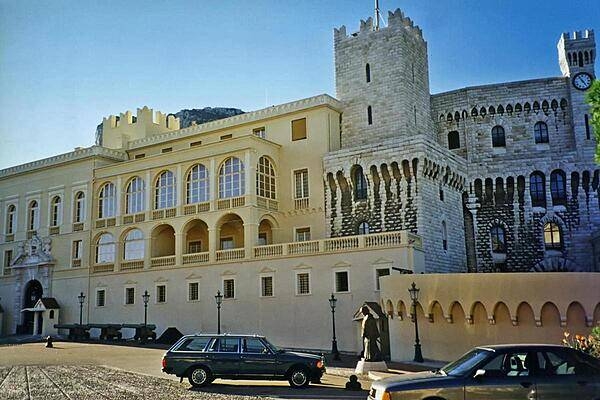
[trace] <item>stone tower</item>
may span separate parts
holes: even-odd
[[[589,160],[593,159],[596,145],[591,125],[591,116],[589,112],[589,106],[585,101],[585,94],[586,90],[581,87],[582,83],[592,80],[595,76],[595,63],[596,49],[594,31],[590,30],[574,32],[571,36],[568,32],[562,34],[557,46],[558,50],[559,63],[563,76],[570,81],[568,85],[571,99],[573,126],[576,146],[581,157]]]
[[[359,32],[347,36],[345,25],[334,31],[336,93],[338,98],[344,103],[344,111],[342,123],[342,147],[350,147],[358,145],[379,143],[383,140],[394,138],[422,136],[435,140],[431,118],[427,50],[427,44],[423,38],[421,29],[399,10],[388,13],[388,26],[380,29],[374,28],[372,18],[361,22]]]

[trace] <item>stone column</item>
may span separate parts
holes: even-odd
[[[208,230],[208,234],[209,242],[208,240],[209,262],[213,264],[216,260],[216,251],[217,251],[219,247],[218,247],[220,232],[220,228],[216,227],[218,228],[209,228]]]
[[[183,263],[183,253],[185,252],[184,248],[185,244],[185,236],[182,232],[179,232],[175,233],[175,265],[180,267]]]
[[[258,223],[243,223],[244,231],[244,238],[245,258],[253,258],[254,254],[253,253],[253,249],[256,245],[258,240]]]

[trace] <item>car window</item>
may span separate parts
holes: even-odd
[[[600,375],[600,360],[587,354],[578,351],[572,350],[569,354],[573,357],[576,362],[575,373],[577,375]]]
[[[177,350],[180,351],[203,351],[210,338],[206,337],[203,337],[199,338],[193,338],[185,341]]]
[[[448,375],[453,376],[461,376],[470,371],[477,365],[494,353],[488,350],[482,349],[474,349],[464,355],[459,359],[443,367],[441,370]]]
[[[481,367],[486,370],[485,375],[487,377],[500,377],[523,376],[527,376],[531,374],[535,366],[535,353],[527,352],[507,352],[509,353],[500,354]]]
[[[264,344],[257,338],[242,338],[242,352],[246,353],[261,354],[267,354],[268,350]]]
[[[214,352],[218,351],[219,352],[238,353],[238,342],[239,342],[238,338],[218,338],[213,341],[209,347],[209,351]]]
[[[542,352],[538,357],[538,361],[541,374],[549,376],[562,375],[575,375],[576,363],[563,355],[553,351],[548,351],[546,352]]]

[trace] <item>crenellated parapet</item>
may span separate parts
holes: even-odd
[[[129,110],[116,116],[111,115],[103,119],[102,128],[102,135],[100,144],[105,147],[114,148],[127,148],[127,142],[144,138],[170,131],[180,130],[180,121],[172,114],[165,114],[159,111],[155,112],[151,109],[145,106],[142,109],[138,108],[135,116]]]
[[[421,28],[417,25],[399,9],[394,10],[396,11],[388,11],[388,22],[386,27],[381,27],[377,30],[374,26],[372,17],[360,21],[359,31],[348,36],[346,26],[343,25],[339,28],[334,28],[334,41],[338,42],[346,39],[350,40],[355,37],[364,36],[376,31],[395,30],[403,29],[414,37],[424,42],[423,36]]]

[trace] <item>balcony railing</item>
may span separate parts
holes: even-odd
[[[78,223],[73,223],[73,227],[72,228],[73,232],[82,231],[84,227],[84,223],[82,222],[76,222]]]
[[[246,204],[246,201],[245,196],[239,196],[241,197],[236,197],[218,200],[217,205],[217,209],[220,210],[233,208],[242,207]]]
[[[243,248],[235,248],[237,249],[219,250],[216,253],[216,260],[219,261],[228,261],[242,259],[245,257],[245,249]]]
[[[144,222],[146,217],[144,212],[140,212],[142,213],[130,214],[129,214],[122,216],[122,223],[125,224],[130,224],[140,222]]]
[[[363,250],[402,247],[411,247],[422,251],[422,241],[419,236],[405,231],[389,232],[331,238],[307,241],[256,246],[248,249],[252,253],[246,253],[246,248],[239,248],[224,250],[217,250],[212,260],[209,252],[183,254],[181,260],[182,265],[190,266],[217,262],[222,263],[245,259],[247,257],[255,259],[264,259],[321,254],[325,254]],[[176,255],[153,257],[150,261],[150,267],[155,268],[171,267],[176,266]],[[144,260],[131,260],[129,261],[121,261],[120,271],[139,270],[144,268]],[[92,269],[93,273],[113,271],[114,267],[112,264],[95,264]]]
[[[167,208],[163,209],[155,210],[152,211],[152,220],[156,220],[175,217],[177,214],[177,208],[173,207],[175,208]]]
[[[183,261],[182,261],[184,265],[193,264],[199,264],[208,263],[209,261],[209,252],[199,252],[201,253],[196,253],[184,254],[183,257]]]
[[[301,209],[305,209],[309,208],[309,198],[297,198],[299,199],[294,199],[294,208],[297,210]]]
[[[132,270],[143,269],[144,267],[144,261],[142,260],[129,260],[127,261],[122,261],[120,267],[121,270]]]
[[[81,267],[81,259],[77,258],[78,259],[72,259],[72,260],[71,264],[72,268],[76,268]]]
[[[257,206],[261,208],[269,210],[276,211],[278,210],[278,201],[273,199],[266,198],[258,196],[257,199]]]
[[[60,232],[60,227],[58,226],[51,226],[49,229],[49,234],[52,235],[58,235]]]
[[[199,213],[206,212],[210,211],[210,202],[201,202],[203,203],[188,204],[183,206],[183,209],[182,214],[188,216],[186,215],[191,215]]]
[[[151,258],[151,267],[158,267],[171,266],[175,265],[176,257],[175,255],[168,255],[170,256],[155,257]]]

